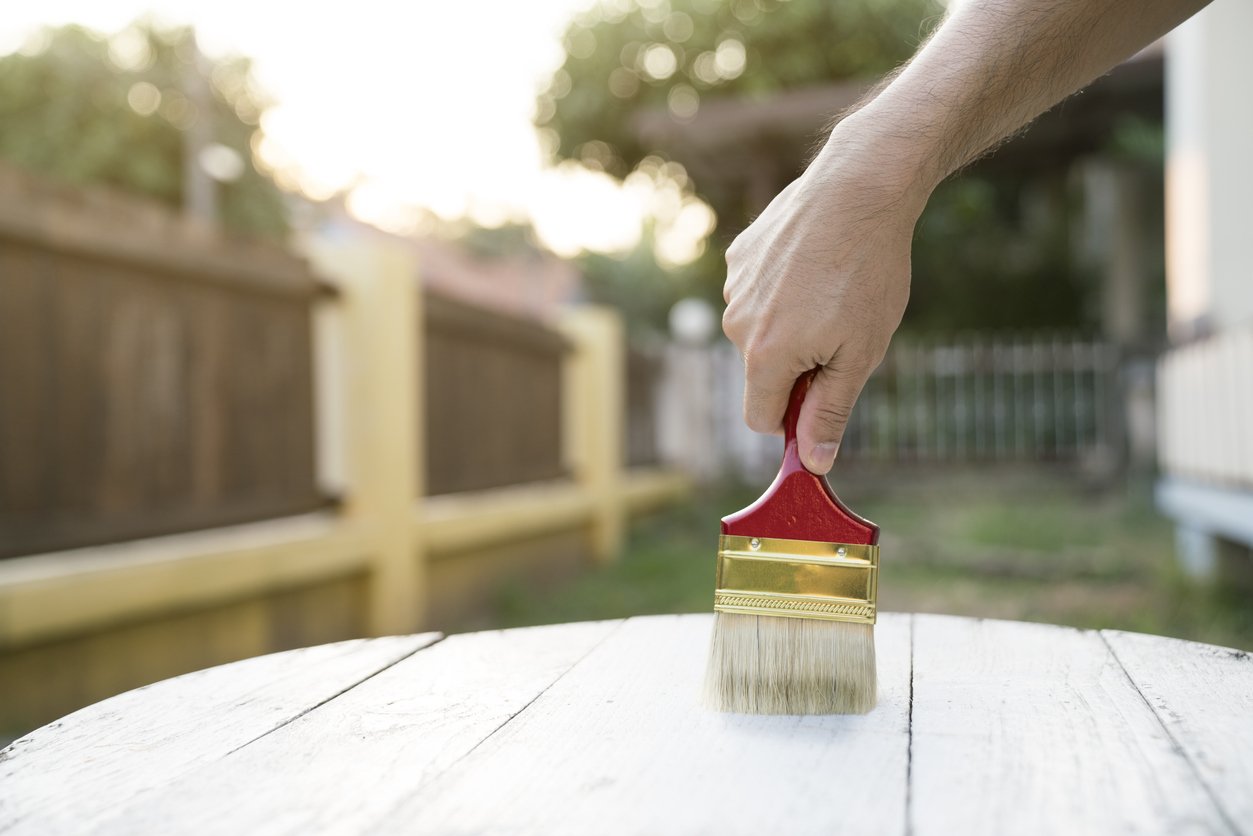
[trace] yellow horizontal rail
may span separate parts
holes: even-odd
[[[513,486],[462,494],[454,494],[427,498],[418,507],[413,521],[426,550],[431,555],[483,548],[511,540],[583,526],[592,519],[594,505],[587,492],[572,481]]]
[[[261,593],[341,576],[366,569],[373,545],[362,527],[329,514],[316,514],[271,521],[0,561],[0,648],[11,648],[173,611],[249,597]]]
[[[0,561],[0,649],[13,648],[185,609],[233,601],[368,570],[378,545],[365,524],[329,512],[264,522]],[[526,538],[574,530],[594,524],[596,502],[576,482],[558,481],[427,498],[414,506],[413,525],[428,559],[441,559]],[[618,497],[627,513],[643,513],[681,495],[689,485],[683,476],[659,469],[638,469],[624,472]]]

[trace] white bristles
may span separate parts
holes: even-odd
[[[863,714],[873,709],[876,699],[876,669],[873,625],[812,619],[716,613],[705,684],[706,705],[718,711],[759,714]]]

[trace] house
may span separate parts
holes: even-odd
[[[1167,161],[1167,263],[1169,332],[1173,347],[1160,359],[1158,379],[1160,480],[1157,489],[1158,506],[1176,522],[1179,553],[1186,570],[1196,577],[1216,578],[1233,569],[1247,574],[1253,539],[1253,261],[1249,256],[1253,186],[1253,97],[1246,88],[1253,77],[1253,54],[1247,43],[1253,28],[1253,6],[1243,0],[1218,0],[1169,36],[1166,71]]]

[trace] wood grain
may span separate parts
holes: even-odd
[[[313,417],[311,294],[258,294],[234,284],[203,283],[140,264],[119,264],[5,239],[0,216],[0,533],[0,559],[310,512],[328,504],[317,488]]]
[[[426,490],[433,496],[555,479],[568,475],[562,447],[562,363],[571,346],[560,334],[542,323],[483,309],[428,291],[423,294],[423,315],[426,428]]]
[[[198,833],[247,834],[330,832],[359,832],[482,743],[553,684],[621,623],[611,621],[458,635],[407,658],[332,701],[222,759],[207,762],[160,789],[143,795],[97,828],[97,832],[125,834],[161,830],[163,821],[178,821],[181,830]]]
[[[167,681],[84,710],[0,752],[0,833],[356,833],[524,834],[957,833],[1233,833],[1248,827],[1253,743],[1253,663],[1245,653],[1155,637],[986,620],[882,614],[877,629],[881,698],[871,715],[837,717],[758,717],[713,714],[698,703],[711,623],[710,616],[660,616],[456,636],[426,649],[432,635],[346,643],[265,657]]]
[[[1105,631],[1101,634],[1174,743],[1183,752],[1233,826],[1247,830],[1253,827],[1253,656],[1243,651],[1162,637],[1116,631]]]
[[[381,823],[362,823],[371,832],[558,834],[824,833],[895,834],[904,833],[909,663],[909,617],[885,615],[878,628],[881,687],[880,707],[865,717],[758,717],[714,714],[698,703],[712,620],[709,615],[632,618],[526,710],[444,774],[409,797]]]
[[[299,716],[439,639],[434,633],[366,641],[350,641],[267,656],[193,673],[114,697],[70,715],[19,740],[0,753],[0,832],[38,835],[92,830],[133,800],[278,729]]]
[[[916,615],[911,762],[911,831],[916,834],[1113,833],[1227,833],[1229,828],[1189,765],[1180,755],[1098,634],[1054,626]]]

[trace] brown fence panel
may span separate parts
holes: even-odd
[[[316,488],[310,310],[317,284],[299,262],[272,248],[211,242],[142,204],[97,194],[88,196],[43,187],[7,172],[0,179],[0,228],[0,558],[302,513],[327,504]]]
[[[542,324],[487,310],[429,292],[424,297],[426,392],[426,488],[429,496],[553,479],[567,474],[562,452],[562,363],[569,348],[565,338]]]

